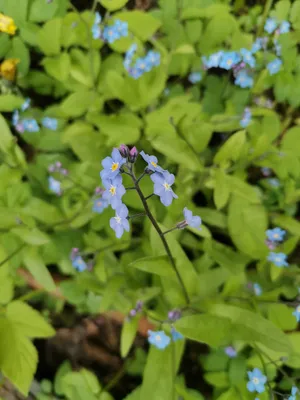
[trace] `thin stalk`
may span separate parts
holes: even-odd
[[[264,372],[266,376],[267,377],[267,371],[266,365],[260,352],[260,351],[256,345],[254,343],[254,346],[258,355],[263,366]],[[274,394],[270,383],[268,379],[268,377],[267,379],[267,385],[269,389],[270,399],[270,400],[274,400]]]
[[[108,384],[104,387],[103,391],[110,391],[113,387],[117,386],[116,385],[125,374],[126,372],[126,363],[124,363],[122,367],[120,369]]]
[[[144,213],[140,213],[134,214],[133,215],[126,217],[129,219],[130,219],[142,216],[146,216],[146,213],[142,212]]]
[[[163,231],[163,235],[165,235],[175,230],[178,230],[178,227],[176,226],[172,228],[164,232]]]
[[[154,193],[151,194],[145,197],[146,201],[147,200],[155,195]]]
[[[172,374],[173,392],[173,399],[176,400],[176,390],[175,386],[176,378],[176,350],[174,341],[172,341],[171,344],[171,349],[172,355],[171,359],[172,365]]]
[[[141,175],[137,180],[137,183],[139,183],[142,178],[146,175],[148,174],[144,171]]]
[[[142,192],[137,179],[133,171],[131,169],[131,176],[135,186],[138,194],[142,202],[147,216],[150,220],[154,228],[158,234],[161,240],[166,252],[169,259],[172,267],[176,275],[184,296],[187,304],[191,302],[187,290],[176,266],[175,261],[172,255],[171,251],[162,231],[159,226],[150,210],[145,197]]]

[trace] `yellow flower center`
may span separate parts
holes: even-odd
[[[116,193],[116,187],[112,185],[111,186],[109,190],[109,191],[113,197]]]
[[[117,223],[120,224],[121,222],[121,217],[117,215],[118,216],[114,217]]]
[[[231,65],[232,64],[232,60],[230,59],[228,60],[227,61],[227,65]]]
[[[171,186],[166,182],[165,181],[163,185],[166,191],[167,191],[171,190]]]
[[[276,233],[275,235],[274,233],[274,238],[278,238],[279,236],[280,235]]]
[[[252,379],[252,380],[254,384],[257,384],[255,385],[259,384],[259,379],[255,377]]]
[[[157,162],[156,164],[153,160],[151,163],[152,166],[157,167]]]
[[[113,172],[117,170],[119,166],[119,163],[113,163],[111,167],[111,169]]]
[[[161,341],[161,336],[160,335],[156,335],[155,337],[156,341]]]

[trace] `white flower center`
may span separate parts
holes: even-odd
[[[161,336],[160,335],[156,335],[155,337],[156,341],[161,341]]]
[[[275,257],[275,262],[279,262],[278,263],[282,261],[280,257]]]
[[[171,190],[171,186],[166,182],[165,181],[163,185],[166,191],[170,191]]]
[[[120,224],[121,222],[121,217],[117,215],[114,217],[117,223]]]
[[[259,383],[259,378],[255,377],[252,379],[252,382],[256,385],[260,384]]]

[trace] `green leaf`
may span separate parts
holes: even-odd
[[[119,275],[120,276],[116,275],[117,276],[112,277],[106,285],[101,302],[99,312],[102,312],[108,310],[113,304],[117,293],[124,284],[124,277]]]
[[[71,94],[62,102],[61,106],[61,110],[65,116],[72,117],[79,117],[85,113],[89,108],[91,106],[93,101],[95,101],[95,97],[94,92],[86,90],[82,90]]]
[[[206,373],[204,376],[205,380],[209,383],[217,388],[225,388],[229,387],[230,383],[229,381],[227,372],[223,371],[217,371],[219,372],[214,372]]]
[[[133,11],[128,11],[117,13],[114,16],[118,19],[128,22],[129,31],[135,35],[141,40],[145,41],[151,38],[159,28],[162,22],[155,18],[149,13],[144,12],[137,10]]]
[[[2,150],[5,152],[6,152],[12,147],[14,140],[8,125],[6,121],[2,115],[0,115],[0,129],[1,135],[0,146],[0,150]]]
[[[15,58],[20,60],[20,62],[18,65],[18,74],[22,77],[24,77],[28,73],[30,65],[30,55],[29,51],[27,47],[24,43],[19,37],[15,37],[12,42],[12,48],[9,54],[10,58]]]
[[[256,342],[260,343],[267,347],[276,351],[290,351],[290,345],[287,336],[271,322],[264,318],[260,315],[243,308],[224,304],[216,304],[211,307],[210,312],[215,315],[221,318],[226,318],[230,320],[232,324],[232,333],[235,340],[244,340],[249,343]]]
[[[22,335],[32,338],[44,338],[53,336],[55,334],[55,330],[46,322],[39,312],[38,312],[25,303],[20,301],[12,301],[7,307],[6,312],[6,316],[14,325]]]
[[[123,358],[126,357],[135,339],[138,326],[139,319],[135,317],[135,318],[128,319],[124,321],[122,328],[121,337],[121,355]]]
[[[214,158],[214,163],[218,164],[223,162],[229,160],[237,161],[240,158],[242,150],[246,142],[246,133],[243,129],[242,131],[237,132],[231,136],[227,140],[220,148],[220,149],[216,154]]]
[[[174,272],[167,256],[165,255],[161,255],[163,256],[147,257],[136,260],[128,265],[130,266],[146,272],[159,275],[159,276],[166,277],[170,276],[174,277],[175,272]]]
[[[224,171],[220,169],[216,171],[215,176],[214,200],[214,202],[218,210],[224,207],[227,203],[229,199],[230,192]]]
[[[228,375],[231,386],[235,386],[243,382],[244,382],[247,367],[245,358],[238,356],[238,357],[231,359],[229,365]]]
[[[268,316],[269,320],[273,322],[274,324],[280,328],[285,331],[291,331],[296,329],[297,325],[297,321],[295,317],[291,312],[291,308],[284,304],[272,304],[268,305]],[[277,269],[279,269],[278,266]]]
[[[1,95],[0,98],[0,112],[9,112],[14,110],[20,108],[24,101],[25,100],[20,97],[12,94],[8,94],[4,95]]]
[[[259,193],[257,189],[249,184],[245,182],[241,179],[235,176],[226,175],[226,178],[227,184],[231,192],[237,196],[241,197],[242,199],[246,200],[250,203],[260,203]]]
[[[42,22],[50,20],[54,17],[59,9],[60,5],[64,3],[66,4],[68,0],[53,0],[45,5],[45,1],[43,0],[32,0],[30,9],[29,16],[30,21],[37,22]]]
[[[216,317],[212,315],[206,314],[197,314],[199,315],[194,315],[183,317],[175,323],[176,329],[187,338],[200,342],[208,344],[210,346],[216,347],[225,344],[228,339],[228,335],[230,334],[231,327],[231,323],[228,318],[220,317]]]
[[[37,281],[39,283],[47,290],[51,292],[55,290],[56,288],[55,284],[52,277],[38,252],[38,248],[30,247],[24,250],[24,263],[30,272]]]
[[[10,231],[22,239],[25,243],[38,246],[41,245],[45,244],[49,242],[49,237],[44,233],[36,228],[31,229],[27,227],[23,226],[18,227],[14,228]]]
[[[0,269],[0,304],[7,304],[13,297],[14,291],[14,287],[13,280],[9,275],[9,268],[7,264],[6,265],[2,265]],[[5,259],[7,256],[6,257],[6,252],[2,251],[2,247],[0,245],[0,254],[1,260]]]
[[[28,7],[29,0],[22,0],[21,2],[18,0],[7,0],[3,2],[3,6],[2,6],[4,14],[9,16],[15,20],[15,22],[23,22],[25,21],[27,17]]]
[[[290,233],[295,235],[300,236],[300,223],[296,220],[289,216],[285,215],[281,215],[277,214],[272,219],[274,224],[277,225],[278,225],[283,228],[290,232]]]
[[[38,355],[36,350],[31,341],[20,332],[19,331],[17,326],[10,321],[2,318],[0,326],[0,369],[5,376],[12,381],[12,382],[23,395],[27,397],[36,369],[38,360]]]
[[[195,54],[195,50],[193,46],[189,44],[185,44],[181,45],[172,52],[175,54]]]
[[[287,131],[284,135],[281,142],[281,148],[283,152],[286,150],[290,151],[297,156],[300,157],[300,127],[293,127]]]
[[[56,79],[61,82],[63,82],[67,80],[69,76],[70,70],[70,57],[68,53],[62,53],[58,56],[54,57],[47,57],[43,59],[42,63],[44,67],[46,72],[52,77]]]
[[[47,55],[58,55],[60,51],[60,41],[62,25],[62,20],[59,18],[53,19],[45,23],[38,34],[37,42],[42,51]]]
[[[106,9],[110,11],[114,11],[119,9],[125,6],[128,1],[129,0],[100,0],[101,5],[106,8]]]

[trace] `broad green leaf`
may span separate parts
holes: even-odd
[[[290,345],[287,336],[274,324],[260,315],[244,308],[223,304],[216,304],[211,307],[210,312],[216,316],[229,319],[232,324],[232,334],[236,340],[244,340],[251,344],[251,343],[256,342],[260,343],[267,347],[276,351],[290,351]]]
[[[221,170],[217,170],[215,174],[215,179],[214,198],[214,202],[218,210],[224,207],[227,203],[229,198],[230,192],[230,190],[227,182],[225,173]]]
[[[55,55],[59,54],[60,50],[60,41],[62,25],[62,20],[59,18],[53,19],[45,23],[38,34],[38,44],[42,51],[47,55]]]
[[[38,355],[36,350],[31,341],[20,332],[19,331],[17,325],[6,319],[2,318],[0,326],[0,369],[5,376],[10,380],[25,397],[27,397],[36,369],[38,360]]]
[[[245,358],[241,356],[238,356],[238,357],[231,359],[229,365],[228,377],[231,385],[236,386],[244,381],[246,373],[247,367]]]
[[[243,147],[245,145],[246,141],[246,133],[244,130],[237,132],[231,136],[227,140],[220,148],[220,149],[216,154],[214,158],[214,163],[218,164],[223,162],[229,160],[237,161],[240,158]]]
[[[121,355],[123,358],[126,357],[133,343],[136,336],[138,325],[139,319],[136,317],[124,321],[122,328],[121,337]]]
[[[230,332],[232,328],[231,323],[229,319],[221,316],[219,317],[207,314],[197,314],[199,315],[194,315],[183,317],[175,323],[176,329],[186,337],[193,340],[204,343],[208,344],[210,346],[216,347],[225,344],[230,338]]]
[[[20,60],[20,64],[19,62],[17,69],[19,77],[24,77],[28,73],[30,65],[30,55],[28,47],[23,42],[20,37],[15,37],[12,42],[12,47],[10,52],[9,55],[11,58],[15,58]]]
[[[150,13],[143,12],[138,10],[133,11],[126,11],[114,14],[117,19],[128,22],[128,27],[130,32],[131,32],[139,38],[144,41],[145,41],[152,37],[161,25],[161,22],[157,19],[153,17]]]
[[[292,349],[290,357],[288,357],[287,362],[286,360],[285,364],[293,368],[295,368],[299,369],[300,367],[300,332],[293,332],[287,335],[287,336]]]
[[[68,53],[61,53],[60,55],[53,57],[47,57],[43,59],[42,63],[44,67],[46,72],[52,77],[58,80],[59,81],[63,82],[67,80],[70,72],[70,57]]]
[[[71,94],[62,102],[61,106],[61,110],[65,116],[72,117],[79,117],[85,113],[89,108],[95,100],[95,93],[91,91],[86,90],[82,90]]]
[[[291,331],[296,329],[297,325],[297,321],[295,317],[291,312],[291,308],[284,304],[272,304],[268,305],[268,316],[269,320],[273,322],[274,324],[280,328],[285,331]]]
[[[281,142],[281,148],[283,151],[288,150],[292,152],[297,156],[300,157],[300,127],[293,127],[287,131],[284,135]]]
[[[114,11],[119,9],[125,6],[128,1],[129,0],[100,0],[101,5],[106,8],[106,9],[110,11]]]
[[[21,2],[18,0],[5,0],[3,3],[3,10],[4,14],[9,16],[14,19],[16,23],[23,22],[25,21],[27,17],[29,0],[22,0]]]
[[[120,275],[116,275],[110,279],[106,285],[105,289],[103,293],[103,296],[101,300],[100,308],[99,312],[102,312],[108,310],[114,303],[114,302],[116,295],[120,289],[124,284],[124,277]]]
[[[7,304],[13,298],[14,290],[14,284],[13,280],[9,275],[9,268],[7,263],[6,265],[2,265],[0,268],[0,304]],[[5,253],[0,244],[0,259],[2,260],[6,258],[6,253]]]
[[[41,245],[45,244],[49,242],[49,237],[44,233],[38,229],[36,228],[31,229],[25,226],[21,226],[19,227],[13,228],[11,231],[26,243],[29,244],[38,246]]]
[[[32,0],[31,3],[30,9],[29,16],[30,21],[37,22],[42,22],[50,20],[55,16],[59,8],[59,4],[66,3],[66,0],[53,0],[45,5],[45,1],[43,0]]]
[[[2,115],[0,115],[0,127],[1,135],[0,146],[0,150],[6,152],[12,147],[13,143],[14,140],[10,130],[6,121]]]
[[[300,236],[300,223],[296,220],[289,216],[285,215],[281,215],[277,214],[272,219],[274,224],[279,226],[285,229],[294,235]]]
[[[100,392],[101,388],[97,379],[95,375],[91,372],[85,369],[83,369],[78,372],[71,372],[67,373],[63,379],[63,383],[62,387],[64,394],[67,398],[72,398],[72,400],[95,400],[99,399],[98,395]]]
[[[166,277],[170,276],[173,277],[175,276],[175,273],[173,269],[167,256],[163,255],[161,256],[147,257],[136,260],[129,264],[130,267],[133,267],[146,272],[159,275],[159,276]]]
[[[184,44],[175,49],[173,53],[176,54],[194,54],[195,52],[195,51],[192,45],[188,44]]]
[[[15,327],[17,328],[19,333],[25,336],[32,338],[44,338],[49,337],[54,335],[55,333],[54,329],[47,323],[40,313],[35,310],[25,303],[20,301],[12,301],[7,307],[6,312],[6,316],[8,320],[12,322]]]
[[[250,203],[260,203],[260,199],[258,190],[253,186],[244,181],[236,176],[226,175],[226,178],[227,184],[231,192],[235,195],[241,197],[241,198],[246,200]]]
[[[220,371],[216,372],[212,372],[204,374],[204,377],[207,382],[217,388],[226,388],[230,386],[229,377],[228,378],[228,373],[224,371]]]
[[[0,111],[3,112],[9,112],[14,110],[20,108],[24,101],[25,100],[20,97],[12,94],[8,94],[4,95],[1,95],[0,98]]]
[[[52,277],[38,252],[38,248],[30,247],[24,250],[24,263],[30,272],[37,281],[39,283],[48,291],[55,291],[56,287]]]

